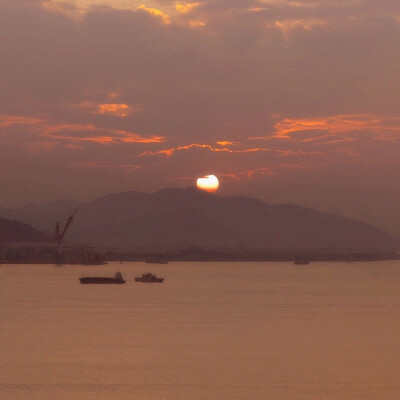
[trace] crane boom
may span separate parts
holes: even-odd
[[[61,264],[63,262],[63,258],[60,253],[60,250],[61,244],[69,228],[78,209],[76,209],[69,217],[61,221],[57,221],[53,235],[53,240],[57,241],[57,253],[56,257],[57,263]],[[61,230],[60,225],[65,222],[64,228]]]
[[[78,210],[77,208],[72,215],[68,218],[64,228],[61,234],[60,239],[62,240],[64,237],[69,227],[73,221],[74,216]]]
[[[57,221],[56,224],[56,226],[53,235],[53,239],[57,241],[62,241],[69,227],[73,221],[74,216],[78,210],[79,209],[76,209],[71,216],[61,221]],[[65,225],[62,231],[61,233],[60,231],[60,224],[61,224],[66,221]]]

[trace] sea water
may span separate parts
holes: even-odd
[[[164,265],[137,263],[112,263],[100,266],[0,265],[0,398],[4,400],[130,399],[139,400],[234,400],[238,399],[265,400],[353,400],[400,400],[400,261],[362,263],[327,263],[317,262],[302,266],[281,262],[234,262],[230,263],[174,262]],[[127,281],[126,285],[81,285],[77,279],[81,276],[112,276],[119,270]],[[165,278],[164,283],[134,283],[134,277],[149,271]]]

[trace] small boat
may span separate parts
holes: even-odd
[[[308,259],[305,257],[296,257],[295,262],[294,260],[294,264],[299,265],[308,265],[310,263]]]
[[[121,272],[117,272],[114,277],[83,277],[79,278],[81,284],[125,284],[126,282],[127,281],[123,279]]]
[[[135,282],[154,283],[162,283],[164,280],[164,278],[160,278],[155,275],[151,273],[145,273],[140,277],[135,277]]]

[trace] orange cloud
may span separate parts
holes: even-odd
[[[106,115],[110,115],[120,117],[126,117],[134,113],[139,113],[143,111],[143,107],[138,105],[132,106],[127,104],[121,103],[104,103],[100,104],[93,102],[87,101],[82,103],[74,104],[70,104],[71,107],[77,107],[83,109],[89,109],[92,113]],[[111,98],[112,95],[118,96],[118,94],[108,93],[106,94]]]
[[[50,137],[54,139],[77,142],[90,142],[100,144],[134,143],[161,143],[166,139],[161,136],[153,136],[145,137],[135,133],[121,130],[110,130],[108,135],[90,136],[83,136],[61,135],[56,132],[69,131],[98,131],[99,129],[92,125],[76,125],[78,126],[70,125],[51,126],[44,134],[46,137]]]
[[[121,141],[127,143],[161,143],[165,141],[165,137],[161,136],[154,136],[145,137],[138,134],[121,130],[114,130],[116,134],[121,136]]]
[[[65,123],[59,124],[50,122],[43,118],[35,118],[22,116],[8,115],[0,115],[0,128],[6,129],[14,126],[23,125],[27,132],[33,132],[39,137],[45,137],[54,141],[89,142],[100,144],[137,143],[161,143],[165,141],[165,137],[153,135],[149,136],[143,136],[134,132],[114,129],[104,129],[92,124],[85,124]],[[48,144],[46,149],[50,148]],[[46,147],[42,146],[43,150]]]
[[[142,10],[150,14],[161,18],[164,23],[168,25],[171,22],[169,17],[167,14],[160,10],[159,9],[146,7],[146,5],[144,4],[142,4],[137,7],[138,10]]]
[[[237,181],[245,179],[254,179],[261,176],[270,175],[268,176],[274,175],[278,170],[285,169],[293,170],[302,169],[302,170],[311,169],[318,166],[314,164],[298,163],[286,163],[275,166],[271,167],[263,167],[242,171],[230,173],[220,173],[217,175],[226,178],[224,179],[229,179]]]
[[[243,153],[259,151],[273,151],[269,149],[256,148],[241,150],[233,150],[226,148],[215,148],[210,145],[206,144],[200,144],[195,143],[187,145],[156,151],[155,152],[149,151],[143,152],[140,156],[155,155],[164,155],[168,157],[172,156],[175,152],[187,150],[195,148],[206,149],[213,152],[218,152],[239,153]]]
[[[360,115],[339,115],[337,116],[313,119],[285,119],[279,122],[274,125],[275,131],[275,136],[284,139],[290,137],[290,134],[297,132],[314,130],[319,131],[328,131],[332,133],[342,133],[354,131],[358,131],[364,129],[369,129],[373,125],[375,126],[380,121],[372,116]]]
[[[319,152],[307,152],[301,151],[281,150],[258,147],[254,148],[248,148],[239,150],[235,150],[224,147],[225,148],[215,148],[208,144],[204,144],[192,143],[192,144],[165,149],[157,151],[145,151],[140,154],[141,157],[144,156],[162,155],[170,157],[176,152],[189,150],[197,148],[200,149],[204,149],[213,152],[218,152],[234,154],[254,153],[259,152],[269,152],[274,153],[280,155],[311,155],[324,156],[324,154]]]
[[[194,2],[196,3],[189,3],[183,4],[177,3],[176,2],[175,7],[178,12],[178,13],[185,14],[192,11],[192,10],[200,5],[198,2]]]
[[[310,119],[296,119],[286,118],[281,120],[274,124],[274,135],[265,137],[250,137],[249,140],[267,140],[276,139],[287,140],[304,143],[316,141],[324,139],[328,136],[339,135],[337,134],[347,135],[342,137],[337,137],[330,143],[335,143],[347,141],[354,141],[354,138],[347,136],[350,134],[360,132],[368,132],[372,133],[374,139],[385,141],[396,141],[400,140],[400,117],[385,117],[372,114],[351,114],[347,115],[340,115]],[[314,132],[318,132],[318,136],[310,137],[295,137],[296,134]]]
[[[234,143],[230,141],[217,141],[217,144],[221,146],[226,146],[233,145]]]
[[[107,114],[120,117],[125,117],[133,113],[133,109],[129,106],[126,104],[101,104],[97,106],[97,112],[100,114]]]
[[[56,139],[57,137],[58,136],[54,136],[54,134],[61,131],[71,131],[75,132],[90,131],[96,131],[97,129],[95,125],[91,124],[49,124],[47,123],[43,125],[43,135],[48,137],[52,137],[53,135]]]
[[[267,10],[267,8],[263,7],[252,7],[254,8],[250,8],[246,11],[253,12],[262,12]]]
[[[41,123],[43,120],[39,118],[28,117],[24,116],[12,115],[0,115],[0,128],[7,128],[16,125],[35,125]]]
[[[271,24],[267,24],[267,28],[272,29],[277,29],[281,31],[285,39],[288,40],[290,32],[296,29],[311,30],[317,26],[321,26],[326,25],[326,21],[319,19],[293,19],[289,20],[275,21]]]
[[[69,17],[76,17],[76,14],[77,10],[75,6],[68,3],[64,1],[63,2],[51,0],[46,0],[41,3],[42,7],[48,11],[53,12],[60,13],[65,15]]]
[[[204,27],[205,26],[205,22],[198,20],[189,20],[187,23],[188,26],[192,28],[200,27]]]

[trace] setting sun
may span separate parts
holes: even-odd
[[[197,179],[197,188],[208,192],[213,192],[217,191],[219,187],[219,183],[218,178],[214,175],[208,175]]]

